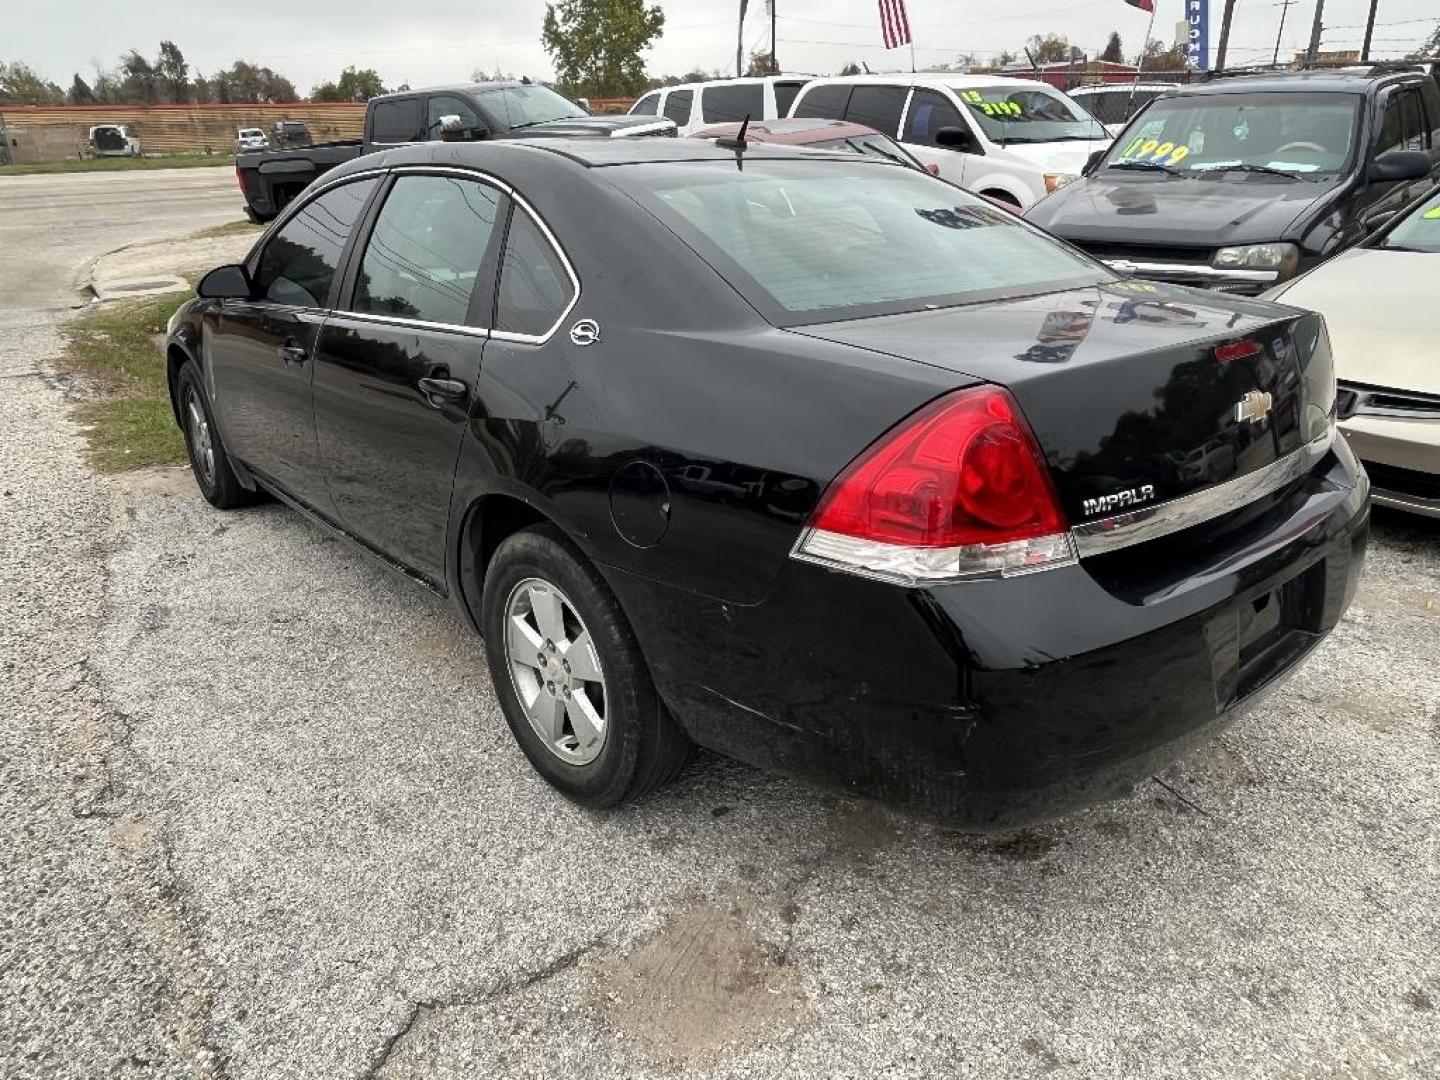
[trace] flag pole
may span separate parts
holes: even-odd
[[[916,73],[915,48],[913,38],[913,29],[910,43],[910,47],[912,66],[912,73]]]
[[[1138,60],[1135,80],[1135,84],[1138,84],[1144,63],[1152,33],[1157,3],[1152,2],[1145,37]],[[1133,90],[1132,92],[1132,103],[1133,101]]]

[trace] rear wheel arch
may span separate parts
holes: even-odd
[[[551,527],[590,562],[583,549],[556,519],[520,496],[502,491],[481,495],[471,503],[464,514],[459,536],[456,580],[465,613],[478,631],[480,625],[481,607],[487,571],[497,549],[510,536],[523,529],[539,525]]]

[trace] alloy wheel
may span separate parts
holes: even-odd
[[[194,461],[203,481],[207,486],[215,483],[215,452],[207,420],[196,391],[191,387],[186,394],[187,428]]]
[[[513,588],[506,603],[504,650],[515,693],[534,731],[551,753],[570,765],[585,765],[595,760],[603,749],[607,733],[605,680],[593,639],[570,599],[552,583],[539,578],[525,578]]]

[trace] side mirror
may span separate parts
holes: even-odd
[[[1382,182],[1398,182],[1418,179],[1425,176],[1431,171],[1432,163],[1429,155],[1426,151],[1414,150],[1394,149],[1381,154],[1374,159],[1369,168],[1368,177],[1371,181]]]
[[[975,138],[969,128],[956,126],[946,126],[938,129],[935,133],[935,140],[938,145],[961,152],[973,152],[976,148]]]
[[[575,102],[586,112],[591,113],[592,111],[591,103],[587,97],[578,97]]]
[[[207,299],[249,299],[254,292],[246,269],[240,265],[225,265],[212,270],[199,281],[196,290],[198,296]]]
[[[464,123],[460,115],[450,114],[441,116],[438,122],[440,130],[442,134],[457,134],[464,131]]]
[[[1108,148],[1095,151],[1089,155],[1085,164],[1081,171],[1081,175],[1088,176],[1096,170],[1108,152]]]

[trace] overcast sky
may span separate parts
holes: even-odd
[[[264,64],[291,78],[302,94],[350,64],[377,69],[387,85],[420,86],[465,80],[476,67],[547,78],[552,72],[538,38],[545,0],[240,0],[90,0],[12,0],[0,47],[0,60],[23,60],[64,87],[76,70],[89,80],[97,63],[110,68],[119,54],[133,46],[152,58],[160,38],[174,39],[194,68],[208,73],[238,58]],[[1014,0],[966,4],[950,0],[907,0],[920,68],[951,61],[962,51],[984,56],[1019,47],[1030,34],[1056,31],[1092,53],[1102,48],[1111,29],[1119,30],[1128,54],[1139,48],[1149,16],[1119,0]],[[786,70],[829,74],[853,58],[877,70],[909,68],[908,51],[887,52],[882,47],[875,0],[779,0],[779,60]],[[651,75],[734,67],[736,0],[661,0],[668,20],[664,36],[646,58]],[[1424,39],[1440,17],[1434,0],[1380,0],[1374,56],[1401,56]],[[1272,0],[1239,0],[1230,44],[1233,62],[1269,61],[1282,8]],[[1359,48],[1369,0],[1327,0],[1325,48]],[[1306,46],[1315,0],[1299,0],[1288,10],[1281,56]],[[763,0],[751,0],[745,31],[746,49],[768,45],[769,21]],[[1183,0],[1158,0],[1154,37],[1172,38]],[[1212,0],[1212,56],[1224,0]]]

